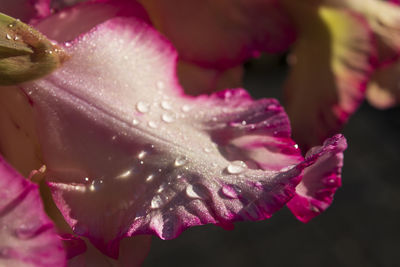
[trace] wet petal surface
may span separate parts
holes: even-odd
[[[227,90],[210,96],[190,97],[184,95],[175,75],[176,52],[168,42],[146,23],[133,19],[114,19],[103,24],[66,47],[71,56],[61,69],[44,79],[24,86],[25,92],[32,100],[39,131],[39,136],[47,169],[47,180],[52,189],[55,201],[65,218],[76,234],[88,237],[101,251],[114,258],[118,256],[119,242],[123,237],[141,234],[154,233],[164,239],[174,238],[183,230],[191,226],[213,223],[228,227],[235,221],[266,219],[286,203],[295,193],[295,187],[300,180],[303,169],[316,161],[324,154],[319,152],[301,162],[300,152],[290,138],[290,128],[286,114],[274,99],[253,100],[244,90]],[[265,161],[257,162],[258,152],[252,153],[252,145],[264,153]],[[258,137],[263,141],[256,145]]]

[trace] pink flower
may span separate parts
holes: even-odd
[[[177,53],[171,44],[152,27],[143,8],[133,1],[89,1],[37,21],[36,28],[60,44],[69,56],[67,61],[57,70],[41,79],[18,85],[24,94],[10,88],[10,96],[18,95],[11,106],[4,109],[4,121],[15,118],[12,124],[7,124],[11,134],[0,136],[0,141],[5,139],[3,156],[16,166],[22,164],[20,171],[26,173],[38,165],[45,164],[43,192],[49,189],[62,217],[53,212],[48,213],[62,231],[68,232],[69,227],[73,230],[68,237],[70,264],[90,264],[117,259],[121,262],[139,264],[143,258],[149,245],[147,236],[127,238],[143,234],[154,234],[164,239],[175,238],[188,227],[212,223],[229,229],[236,221],[266,219],[286,204],[299,220],[306,222],[327,208],[340,184],[340,174],[346,141],[342,135],[333,136],[321,146],[312,148],[304,158],[296,144],[290,137],[290,124],[283,109],[275,99],[254,100],[242,89],[226,90],[207,96],[192,97],[185,95],[176,77]],[[36,158],[37,162],[25,165],[14,154],[12,136],[29,144],[27,148]],[[32,121],[27,122],[27,116],[13,116],[15,106],[18,114],[32,114]],[[78,237],[87,238],[87,250],[84,254],[85,246]],[[137,252],[130,258],[124,257],[129,254],[136,245]],[[27,140],[25,135],[17,136],[22,132],[32,133]],[[97,249],[109,257],[102,259]],[[22,258],[11,256],[16,262]]]

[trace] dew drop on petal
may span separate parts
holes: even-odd
[[[170,103],[166,101],[162,101],[161,103],[161,107],[165,110],[171,110],[172,108],[171,104]]]
[[[189,184],[186,188],[186,193],[188,197],[193,198],[202,199],[202,198],[196,191],[193,185]]]
[[[222,194],[229,198],[233,199],[238,198],[238,194],[236,190],[232,187],[228,185],[224,185],[221,190]]]
[[[151,182],[153,180],[154,176],[155,175],[151,174],[147,176],[146,181],[147,182]]]
[[[131,170],[128,170],[124,172],[117,177],[119,178],[126,178],[130,176],[132,172]]]
[[[163,184],[158,188],[157,192],[159,193],[163,192],[165,188],[165,184]]]
[[[247,167],[247,165],[242,161],[233,161],[226,167],[226,171],[230,174],[238,174],[244,171]]]
[[[204,150],[206,153],[210,153],[212,150],[209,148],[204,148]]]
[[[298,144],[295,144],[294,147],[296,149],[300,148],[299,147]]]
[[[148,103],[141,101],[139,101],[136,106],[136,109],[141,113],[146,113],[148,112],[150,107]]]
[[[160,195],[156,195],[156,197],[155,195],[151,201],[151,207],[152,209],[156,209],[160,208],[163,204],[163,201]]]
[[[6,34],[6,38],[7,40],[11,40],[12,38],[10,34]]]
[[[157,123],[153,121],[149,121],[148,124],[149,127],[154,129],[157,128]]]
[[[139,124],[139,121],[137,119],[133,119],[132,122],[133,126],[134,124],[135,126]]]
[[[143,159],[147,154],[147,152],[143,150],[140,152],[139,151],[138,158],[139,159]]]
[[[172,115],[168,114],[163,114],[161,117],[164,122],[169,123],[173,122],[174,121],[174,117]]]
[[[181,109],[182,109],[183,112],[187,112],[190,111],[191,107],[187,105],[183,105]]]
[[[182,156],[178,156],[175,161],[174,164],[177,168],[178,167],[182,166],[187,163],[187,161],[186,157]]]

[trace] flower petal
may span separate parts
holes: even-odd
[[[249,1],[232,0],[197,1],[177,0],[173,1],[143,0],[142,3],[148,11],[155,26],[170,39],[178,51],[181,59],[204,67],[224,69],[238,65],[248,58],[258,55],[261,51],[272,52],[278,52],[285,51],[294,40],[294,30],[288,18],[276,0]]]
[[[307,222],[328,208],[332,201],[334,193],[341,185],[341,170],[343,163],[343,152],[347,147],[346,141],[340,134],[326,141],[322,147],[314,147],[308,154],[325,153],[316,162],[315,164],[305,169],[303,178],[299,185],[296,188],[296,196],[291,199],[287,205],[294,215],[302,222]]]
[[[307,149],[322,142],[326,138],[340,131],[343,125],[351,114],[355,111],[363,99],[366,84],[373,67],[375,53],[369,30],[362,21],[354,15],[344,11],[331,8],[318,8],[302,4],[291,2],[290,6],[300,32],[300,38],[296,44],[292,57],[292,68],[285,85],[286,103],[287,111],[292,123],[293,136],[302,149]]]
[[[65,255],[62,244],[57,235],[53,225],[44,212],[37,186],[26,180],[14,170],[0,157],[0,253],[0,265],[5,266],[66,266]]]
[[[95,0],[93,1],[85,2],[63,9],[39,22],[36,27],[49,38],[61,42],[65,42],[73,40],[80,35],[88,31],[95,26],[113,17],[129,17],[131,16],[139,18],[149,23],[150,21],[144,8],[134,0]],[[53,26],[57,24],[57,28]]]
[[[13,1],[7,0],[0,0],[0,12],[19,19],[24,22],[28,23],[36,19],[42,18],[50,14],[50,0],[11,0]]]
[[[367,20],[368,24],[376,38],[376,44],[378,49],[379,61],[382,63],[391,61],[399,57],[400,51],[400,8],[395,1],[365,0],[343,0],[339,1],[335,0],[323,0],[329,5],[344,8],[359,13]]]
[[[273,158],[280,157],[291,164],[298,162],[298,155],[293,159],[279,148],[289,146],[293,148],[287,116],[277,102],[272,99],[253,101],[244,90],[227,90],[213,95],[194,98],[184,96],[175,76],[176,52],[168,42],[146,23],[135,19],[113,19],[99,26],[94,30],[75,41],[67,50],[72,55],[62,68],[44,79],[23,86],[33,103],[45,162],[48,171],[46,177],[52,189],[55,202],[76,234],[88,237],[96,247],[111,257],[117,258],[120,239],[139,234],[155,233],[163,239],[174,238],[183,230],[191,226],[213,223],[228,227],[235,221],[266,219],[286,203],[293,195],[304,168],[313,163],[323,154],[319,152],[305,161],[285,168]],[[253,143],[257,137],[262,138],[266,158],[270,158],[273,168],[262,170],[248,148],[242,150],[243,144]],[[292,154],[299,154],[297,149]]]

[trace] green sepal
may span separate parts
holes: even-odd
[[[54,44],[38,31],[16,19],[0,13],[0,85],[13,85],[29,81],[43,77],[58,68],[67,57],[64,50]]]

